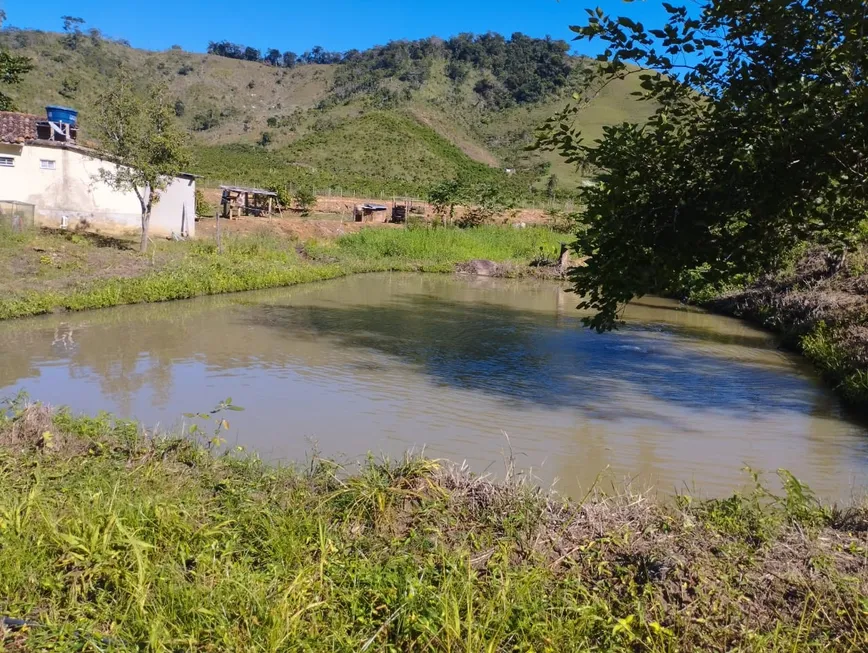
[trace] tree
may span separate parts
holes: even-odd
[[[261,54],[259,50],[253,47],[247,46],[244,50],[243,55],[243,59],[254,62],[258,62],[261,58]]]
[[[591,258],[570,273],[577,293],[584,297],[580,307],[597,311],[587,322],[600,331],[615,326],[621,306],[636,296],[679,288],[688,275],[716,285],[739,275],[773,270],[797,244],[808,241],[830,244],[844,255],[868,213],[868,91],[864,74],[868,67],[865,29],[868,9],[862,0],[702,0],[693,10],[664,4],[669,18],[659,29],[650,29],[625,17],[611,17],[599,9],[589,12],[588,24],[570,28],[582,39],[603,41],[599,62],[586,68],[581,99],[550,120],[540,134],[539,146],[558,151],[566,161],[596,172],[595,182],[583,190],[583,230],[578,234],[577,249]],[[610,83],[635,75],[642,82],[638,95],[654,108],[649,123],[607,126],[598,142],[586,143],[573,123],[582,107]]]
[[[22,56],[16,56],[3,49],[0,49],[0,88],[13,85],[20,83],[22,76],[34,68],[29,58]],[[15,111],[15,104],[11,97],[0,90],[0,111]]]
[[[61,17],[63,24],[63,29],[66,34],[63,40],[64,45],[71,50],[77,49],[80,40],[82,36],[82,32],[81,28],[85,22],[83,18],[66,15]]]
[[[546,189],[547,196],[551,200],[555,199],[558,183],[558,179],[555,174],[551,174],[547,180]]]
[[[297,207],[301,212],[302,216],[307,217],[310,213],[310,209],[316,205],[317,199],[316,195],[310,190],[306,188],[301,188],[296,191],[294,199]]]
[[[140,251],[147,251],[149,226],[152,209],[158,198],[158,192],[166,187],[171,178],[181,173],[188,162],[185,135],[177,124],[172,104],[167,100],[163,88],[149,88],[142,94],[137,94],[127,79],[121,78],[99,97],[90,125],[108,158],[116,165],[100,169],[98,178],[118,190],[134,192],[141,205],[141,229]]]
[[[282,63],[283,67],[290,69],[296,66],[298,57],[295,53],[290,51],[285,51],[282,56]]]
[[[7,15],[5,11],[6,10],[0,9],[0,29],[2,29],[3,25],[7,19]]]
[[[456,221],[456,225],[463,228],[480,226],[491,222],[496,215],[501,212],[510,204],[502,190],[498,185],[483,181],[465,184],[460,194],[462,200],[465,205],[465,210],[460,218]]]
[[[63,30],[68,33],[81,32],[81,26],[86,22],[83,18],[66,15],[61,17],[63,21]]]
[[[428,193],[428,198],[433,207],[434,213],[440,217],[443,225],[446,226],[447,215],[451,223],[454,219],[456,205],[460,203],[463,197],[464,191],[464,185],[462,181],[456,178],[442,181],[430,189]]]
[[[177,99],[174,104],[174,112],[176,117],[182,117],[185,115],[186,109],[185,103],[181,99]]]
[[[275,66],[279,66],[281,59],[281,54],[279,50],[272,48],[267,51],[267,52],[263,60],[270,65]]]
[[[212,42],[209,42],[207,49],[207,53],[228,58],[240,59],[244,58],[245,49],[243,46],[227,41]]]

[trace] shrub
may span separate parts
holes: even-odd
[[[206,200],[203,191],[197,188],[195,192],[195,208],[197,216],[210,216],[214,214],[214,207],[209,204]]]
[[[310,209],[315,206],[317,199],[315,194],[309,189],[302,188],[296,191],[295,198],[296,207],[301,211],[302,216],[308,216],[310,213]]]
[[[289,207],[292,203],[292,198],[286,186],[281,184],[272,185],[269,189],[277,194],[277,202],[282,207]]]

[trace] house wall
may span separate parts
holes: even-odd
[[[53,227],[61,227],[63,215],[67,217],[70,228],[83,224],[103,232],[121,234],[138,232],[141,228],[141,210],[139,201],[134,191],[118,191],[98,179],[100,169],[117,170],[115,164],[90,156],[80,151],[48,145],[26,144],[22,146],[0,146],[0,156],[11,156],[14,160],[13,167],[0,167],[0,200],[13,200],[36,205],[36,223]],[[193,236],[195,228],[195,180],[176,177],[162,193],[152,212],[150,234],[157,236],[186,233]],[[42,169],[41,160],[54,161],[55,169]]]
[[[164,235],[187,233],[192,236],[195,232],[195,178],[174,178],[165,189],[161,191],[157,202],[152,209],[150,228],[153,233]]]

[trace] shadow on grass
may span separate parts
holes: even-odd
[[[111,248],[121,250],[135,250],[136,244],[131,240],[118,238],[88,231],[66,230],[43,227],[41,231],[45,234],[61,237],[71,240],[75,236],[85,239],[90,245],[100,248]]]

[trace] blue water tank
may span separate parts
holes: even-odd
[[[46,109],[47,117],[50,122],[57,122],[66,123],[75,126],[77,122],[78,111],[71,108],[59,106],[47,106]]]

